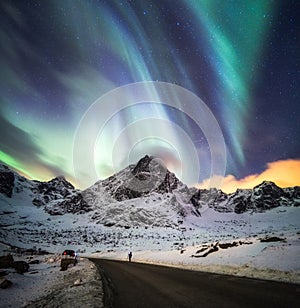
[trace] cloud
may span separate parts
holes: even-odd
[[[228,193],[233,192],[238,188],[252,188],[257,185],[264,181],[271,181],[275,182],[277,186],[283,187],[287,187],[300,185],[300,160],[296,159],[289,159],[287,160],[281,160],[273,162],[268,163],[266,170],[259,174],[253,174],[241,179],[237,179],[232,175],[228,175],[223,178],[223,182],[221,188],[224,192]],[[195,185],[199,188],[208,188],[210,180],[204,180],[202,183]]]
[[[42,153],[41,149],[37,146],[33,137],[25,131],[19,128],[7,120],[4,116],[0,114],[0,132],[1,130],[0,138],[1,150],[7,154],[13,157],[17,160],[24,162],[34,162]]]
[[[35,179],[45,180],[58,175],[64,175],[71,180],[73,179],[71,175],[67,174],[58,164],[52,163],[46,159],[47,155],[39,145],[39,143],[37,139],[29,133],[22,129],[16,126],[8,120],[0,112],[0,151],[1,155],[0,160],[5,164],[11,167],[24,176]],[[60,161],[62,161],[61,157]]]

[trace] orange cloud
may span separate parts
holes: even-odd
[[[232,175],[228,175],[223,179],[223,183],[221,188],[224,192],[229,193],[234,192],[238,188],[252,188],[257,185],[264,181],[272,181],[277,185],[281,187],[287,187],[300,185],[300,160],[288,159],[290,160],[281,160],[273,162],[267,164],[267,168],[262,173],[258,174],[253,174],[241,179],[237,179]],[[204,180],[202,183],[195,185],[199,188],[209,188],[209,180]]]

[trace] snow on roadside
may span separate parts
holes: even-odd
[[[201,257],[197,252],[204,246],[192,246],[181,248],[176,250],[160,251],[133,251],[133,261],[138,262],[177,267],[186,269],[210,272],[249,277],[254,278],[288,282],[300,284],[300,264],[299,260],[300,250],[300,240],[298,234],[286,234],[286,240],[281,242],[260,242],[259,238],[234,239],[225,243],[240,242],[246,243],[238,246],[219,250],[210,254],[205,257]],[[127,251],[119,251],[103,253],[96,253],[91,256],[96,257],[123,260],[127,260]],[[217,243],[209,243],[214,246]]]
[[[12,285],[6,289],[0,289],[0,307],[87,307],[92,306],[103,307],[103,293],[100,275],[96,267],[92,262],[85,258],[81,258],[76,266],[70,267],[65,271],[60,271],[60,255],[43,255],[29,256],[12,254],[15,261],[20,260],[28,262],[31,260],[39,260],[39,264],[30,264],[29,272],[22,274],[16,273],[14,269],[1,269],[1,271],[5,271],[9,273],[4,277],[12,282]],[[4,246],[0,244],[0,251],[1,255],[8,255],[3,250]]]

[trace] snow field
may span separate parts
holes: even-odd
[[[231,242],[238,241],[247,243],[225,249],[221,249],[212,253],[205,257],[197,257],[197,252],[204,246],[191,246],[176,250],[156,251],[146,250],[148,251],[133,251],[133,262],[138,262],[177,267],[185,269],[225,274],[241,276],[253,278],[282,281],[300,284],[300,264],[299,260],[300,250],[300,237],[295,235],[287,238],[286,242],[266,243],[261,243],[257,238],[247,239],[235,239]],[[122,260],[127,260],[128,251],[124,250],[123,251],[105,252],[92,254],[93,257]]]

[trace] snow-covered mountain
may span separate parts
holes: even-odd
[[[244,233],[245,224],[256,233],[255,229],[249,219],[249,214],[266,212],[276,207],[293,208],[298,207],[300,203],[300,187],[294,187],[281,189],[272,182],[264,182],[253,189],[239,190],[229,195],[217,189],[201,190],[194,188],[189,188],[152,156],[145,156],[135,164],[131,165],[105,180],[99,181],[84,191],[77,190],[61,176],[47,182],[42,182],[29,180],[4,166],[0,164],[0,241],[18,246],[38,245],[45,250],[48,246],[63,247],[72,245],[76,247],[117,247],[121,245],[132,245],[133,240],[143,245],[150,242],[156,247],[161,245],[162,241],[168,241],[172,246],[172,239],[179,241],[183,239],[196,242],[213,233],[215,238],[223,238],[225,232],[229,238],[235,232]],[[214,217],[236,217],[225,222],[221,223],[215,229],[214,224],[223,221]]]
[[[253,212],[263,212],[267,210],[281,206],[300,206],[300,187],[298,186],[286,188],[280,188],[274,183],[269,181],[265,181],[251,189],[237,189],[235,193],[227,194],[218,189],[200,190],[194,195],[195,200],[201,205],[205,204],[217,211],[222,212],[233,212],[240,214],[248,211]]]
[[[152,226],[164,226],[177,227],[188,216],[201,216],[198,208],[193,205],[190,199],[190,191],[188,187],[177,179],[175,175],[168,170],[152,157],[146,155],[136,165],[131,165],[114,175],[105,180],[97,182],[82,193],[87,203],[95,210],[92,219],[106,226],[123,226],[127,227]]]
[[[29,202],[38,207],[40,207],[50,214],[55,215],[61,215],[67,213],[84,213],[90,211],[91,209],[84,199],[80,191],[74,188],[75,187],[63,177],[57,177],[47,182],[32,181],[22,176],[11,170],[6,165],[0,165],[0,194],[9,199],[9,203],[13,204],[15,200],[24,200],[24,204]]]
[[[242,213],[247,211],[260,212],[280,206],[300,206],[300,187],[279,188],[275,183],[266,181],[251,189],[237,189],[235,193],[227,194],[217,189],[203,189],[189,188],[178,179],[175,174],[166,169],[162,164],[153,157],[146,155],[135,164],[131,165],[105,180],[100,180],[89,188],[83,191],[77,189],[62,176],[53,179],[47,182],[42,182],[29,180],[13,171],[4,165],[0,165],[0,194],[10,199],[12,204],[14,199],[30,200],[33,205],[41,208],[52,215],[62,215],[68,213],[81,214],[93,211],[92,218],[105,225],[133,225],[138,227],[139,223],[153,225],[157,219],[166,223],[172,217],[180,221],[186,217],[192,215],[197,217],[201,216],[201,212],[208,207],[220,212],[229,212]]]

